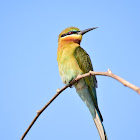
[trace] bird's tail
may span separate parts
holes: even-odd
[[[94,121],[100,136],[100,139],[103,140],[107,140],[107,136],[105,130],[101,119],[100,118],[99,112],[95,109],[96,117],[95,115]]]

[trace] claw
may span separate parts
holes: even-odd
[[[69,87],[72,88],[73,86],[74,85],[70,84],[76,81],[75,78],[69,82]]]
[[[72,88],[73,84],[72,86],[70,82],[69,84],[69,87]]]

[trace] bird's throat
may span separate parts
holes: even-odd
[[[65,38],[65,41],[68,43],[73,43],[71,42],[75,43],[80,44],[81,40],[82,39],[70,37],[66,37],[68,38]]]
[[[60,39],[60,42],[63,42],[64,44],[64,42],[69,44],[70,43],[75,43],[80,44],[80,43],[82,39],[82,35],[69,35],[71,36],[67,36]]]

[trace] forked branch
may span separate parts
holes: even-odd
[[[112,73],[111,70],[108,69],[108,72],[102,72],[88,71],[90,72],[82,75],[77,76],[75,79],[70,82],[70,84],[65,85],[62,89],[58,89],[56,94],[54,96],[41,110],[37,111],[37,113],[35,117],[27,129],[23,135],[20,140],[23,140],[24,138],[31,128],[41,114],[53,101],[59,94],[69,87],[70,87],[81,79],[87,77],[91,76],[92,75],[99,75],[111,77],[114,79],[115,79],[121,83],[125,86],[126,86],[132,89],[138,93],[139,95],[140,93],[140,88],[135,86],[135,85],[132,84],[120,77]]]

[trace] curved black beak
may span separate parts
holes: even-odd
[[[92,28],[86,29],[77,33],[79,35],[83,35],[88,32],[94,29],[97,29],[99,27],[96,27]]]

